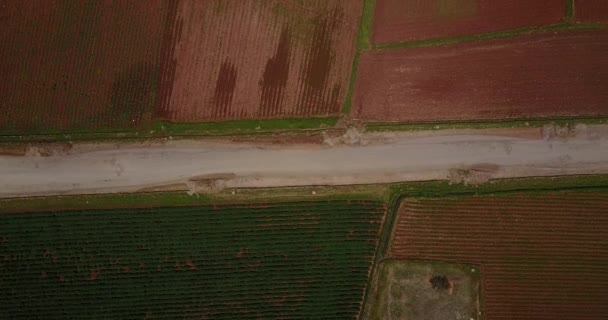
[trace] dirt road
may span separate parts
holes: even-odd
[[[482,131],[449,131],[406,133],[364,134],[349,132],[342,138],[327,139],[324,145],[293,145],[237,144],[218,141],[170,141],[143,146],[139,144],[76,144],[70,150],[41,152],[39,148],[30,148],[25,155],[0,155],[0,198],[38,195],[125,192],[164,189],[196,191],[207,191],[223,188],[319,185],[336,185],[448,179],[461,182],[480,183],[492,178],[608,173],[608,126],[580,127],[565,129],[555,128]]]

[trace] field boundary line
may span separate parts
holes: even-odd
[[[527,118],[484,120],[463,121],[421,122],[364,122],[366,130],[371,132],[394,131],[431,131],[455,129],[482,129],[505,128],[539,128],[548,125],[553,125],[565,127],[572,126],[577,124],[596,125],[608,124],[608,116],[600,116],[596,117],[566,117],[544,118]]]
[[[38,134],[0,134],[0,143],[5,142],[48,142],[106,140],[141,139],[179,137],[216,136],[246,135],[292,131],[321,130],[334,128],[338,120],[337,116],[326,118],[297,118],[250,120],[243,120],[216,122],[186,123],[176,123],[165,121],[158,121],[151,125],[136,129],[104,129],[88,131],[51,131]]]
[[[342,114],[346,116],[350,114],[352,107],[352,103],[357,77],[358,67],[362,51],[372,47],[371,40],[371,32],[376,4],[376,0],[359,0],[363,2],[363,8],[357,38],[356,49],[351,70],[349,85],[342,110]]]
[[[566,5],[565,12],[565,20],[569,22],[574,20],[575,18],[575,0],[565,0],[565,7]]]
[[[437,46],[485,40],[511,38],[523,35],[531,34],[573,30],[582,30],[580,31],[606,29],[608,26],[601,23],[560,23],[558,24],[548,25],[536,27],[531,27],[484,33],[470,35],[450,37],[431,38],[429,39],[390,43],[373,45],[369,50],[371,51],[410,48]]]

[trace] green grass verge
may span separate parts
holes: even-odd
[[[345,100],[342,113],[346,115],[350,114],[352,107],[352,98],[355,87],[361,51],[371,48],[371,33],[376,0],[363,0],[363,7],[359,30],[357,37],[356,52],[353,61],[348,91]]]
[[[312,129],[324,129],[334,127],[338,118],[305,118],[301,119],[284,119],[262,120],[246,120],[222,122],[211,123],[181,124],[166,122],[157,123],[153,129],[168,134],[180,136],[201,135],[217,135],[248,134],[261,132]]]
[[[99,140],[132,139],[162,138],[169,137],[215,136],[230,135],[238,135],[298,130],[326,129],[334,127],[337,122],[338,118],[293,118],[292,119],[246,120],[187,124],[189,123],[174,123],[161,121],[140,129],[116,129],[93,131],[50,131],[40,134],[6,134],[0,135],[0,142],[29,142],[52,141],[76,141]]]
[[[371,48],[371,35],[373,20],[374,13],[376,4],[376,0],[362,0],[364,1],[360,27],[357,39],[357,50],[363,50]]]
[[[604,29],[608,26],[598,23],[577,24],[565,23],[554,25],[516,29],[512,30],[462,36],[456,37],[438,38],[404,42],[375,45],[370,49],[382,50],[383,49],[392,49],[409,48],[435,46],[453,44],[457,43],[475,41],[492,39],[509,38],[521,35],[533,33],[552,32],[570,30],[583,30]]]
[[[375,132],[392,131],[417,131],[455,129],[480,129],[503,128],[511,128],[542,127],[546,125],[571,126],[578,124],[596,125],[603,124],[608,124],[608,117],[578,118],[574,118],[529,119],[470,121],[452,121],[438,122],[416,123],[367,123],[366,126],[367,131]]]
[[[566,0],[565,20],[567,21],[571,21],[574,20],[575,16],[575,0]]]
[[[529,193],[540,193],[553,192],[559,190],[595,191],[602,190],[608,190],[608,175],[583,175],[579,176],[569,176],[525,178],[492,180],[484,184],[476,185],[455,184],[447,181],[410,182],[389,185],[389,194],[392,199],[402,196],[413,197],[449,197],[472,196],[476,195],[483,196],[494,196],[500,194],[509,194],[522,192]]]
[[[398,206],[400,196],[423,197],[457,197],[461,196],[506,194],[520,192],[549,192],[562,189],[593,190],[608,188],[608,175],[586,175],[582,176],[548,177],[493,180],[479,185],[470,185],[451,183],[447,181],[405,182],[404,183],[343,186],[321,186],[225,190],[218,193],[189,195],[183,191],[117,194],[73,195],[0,199],[0,213],[54,210],[98,209],[173,206],[181,206],[213,204],[258,203],[310,200],[380,200],[385,202],[391,207]]]
[[[213,204],[263,203],[307,200],[311,201],[324,200],[370,200],[387,201],[387,187],[382,185],[361,185],[359,186],[340,186],[332,187],[328,186],[310,187],[272,188],[228,190],[212,194],[197,194],[189,195],[184,191],[136,193],[51,196],[40,197],[0,199],[0,213],[23,212],[32,212],[54,210],[74,210],[128,208],[148,208],[166,206],[185,206]]]
[[[351,75],[349,84],[349,88],[346,96],[342,112],[345,115],[349,115],[352,109],[352,101],[355,88],[359,62],[360,58],[360,53],[358,50],[355,54],[351,71]]]

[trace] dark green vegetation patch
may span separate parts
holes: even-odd
[[[355,319],[358,315],[385,210],[383,202],[354,200],[283,203],[262,205],[233,205],[111,210],[99,210],[4,214],[0,216],[0,309],[6,318],[141,319],[169,318],[174,319],[206,318],[225,319],[281,318],[286,319]]]

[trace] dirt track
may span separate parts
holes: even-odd
[[[26,155],[0,155],[0,197],[14,197],[36,195],[121,192],[164,189],[198,191],[207,191],[219,188],[357,184],[444,179],[477,183],[493,178],[608,173],[608,126],[582,127],[568,130],[551,128],[508,131],[503,129],[489,132],[453,131],[426,133],[357,134],[352,131],[340,139],[327,140],[324,145],[297,145],[280,146],[248,144],[230,144],[219,141],[170,141],[144,146],[136,144],[75,145],[69,150],[39,152],[36,148],[30,148]]]

